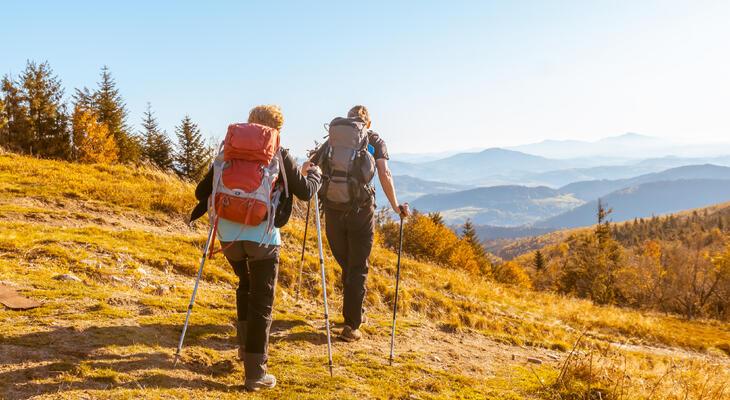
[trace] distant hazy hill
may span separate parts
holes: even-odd
[[[681,179],[725,179],[730,180],[730,167],[706,164],[704,165],[693,165],[669,169],[661,172],[647,174],[628,179],[610,180],[598,180],[578,182],[572,183],[560,188],[560,192],[573,194],[577,198],[587,201],[595,200],[616,190],[649,182],[666,181]]]
[[[617,222],[631,219],[675,212],[688,209],[702,207],[730,200],[730,181],[718,179],[682,179],[678,180],[653,182],[636,185],[615,191],[603,197],[607,206],[614,209],[611,219]],[[579,207],[535,224],[536,227],[542,227],[563,228],[584,226],[594,224],[597,201],[591,201]]]
[[[622,135],[609,137],[595,141],[565,140],[547,140],[537,143],[509,147],[508,149],[551,158],[563,159],[592,156],[615,157],[641,159],[649,157],[661,157],[671,155],[679,155],[687,157],[730,154],[730,144],[726,143],[690,144],[633,133],[628,133]]]
[[[569,195],[564,195],[557,190],[546,187],[530,187],[511,185],[479,188],[451,193],[427,195],[417,199],[412,203],[413,207],[424,212],[439,211],[447,222],[451,224],[461,224],[468,218],[479,224],[510,226],[528,224],[552,216],[581,205],[581,201]]]
[[[419,197],[429,194],[437,194],[454,192],[464,190],[469,188],[468,186],[432,181],[428,181],[405,175],[394,176],[396,189],[396,193],[399,201],[403,202],[405,201],[409,202]],[[378,206],[388,206],[387,199],[381,187],[379,180],[376,175],[373,181],[376,188],[376,197]]]
[[[481,184],[496,180],[509,180],[520,181],[525,172],[536,172],[559,169],[563,169],[575,166],[572,162],[565,160],[556,160],[498,148],[492,148],[480,152],[472,153],[460,153],[440,160],[418,163],[401,162],[394,160],[390,164],[394,174],[411,176],[426,180],[468,184]]]

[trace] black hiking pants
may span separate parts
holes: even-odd
[[[236,301],[238,322],[246,321],[246,331],[244,363],[245,375],[247,379],[257,379],[265,376],[268,357],[268,347],[274,299],[274,293],[277,280],[279,257],[279,246],[260,246],[259,243],[248,241],[238,241],[231,243],[223,242],[224,254],[234,270],[239,279],[239,285],[236,291]]]
[[[343,297],[344,297],[342,310],[345,324],[354,329],[358,329],[362,323],[363,305],[366,292],[366,280],[369,268],[368,259],[373,245],[374,233],[374,206],[368,206],[357,211],[338,211],[325,208],[326,228],[326,234],[332,253],[342,270]]]

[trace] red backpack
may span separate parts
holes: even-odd
[[[219,217],[248,226],[257,226],[268,219],[267,232],[273,230],[275,211],[281,195],[281,190],[277,184],[278,176],[282,175],[284,191],[288,197],[286,179],[280,149],[280,138],[278,130],[258,124],[247,123],[229,124],[226,137],[214,162],[213,190],[209,202],[209,213],[212,223],[216,224]]]

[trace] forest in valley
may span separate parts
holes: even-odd
[[[528,251],[511,260],[502,260],[487,253],[477,238],[472,224],[468,221],[458,234],[446,226],[438,213],[425,214],[417,213],[405,223],[404,251],[413,257],[468,271],[481,279],[489,279],[521,287],[553,292],[589,299],[598,304],[613,305],[677,314],[687,318],[712,318],[726,321],[730,319],[730,205],[714,207],[702,210],[614,224],[609,221],[611,210],[600,202],[596,214],[596,224],[593,228],[579,230],[554,243],[547,243],[533,251]],[[396,223],[383,218],[380,227],[382,240],[388,247],[395,248]]]

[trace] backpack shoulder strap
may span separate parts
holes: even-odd
[[[287,174],[282,153],[283,153],[284,149],[280,149],[275,156],[279,165],[280,174],[282,178],[284,188],[285,198],[289,198],[288,183]]]

